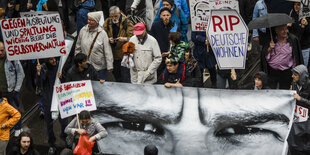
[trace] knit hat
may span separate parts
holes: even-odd
[[[163,0],[162,2],[166,1],[167,2],[172,6],[174,6],[174,0]]]
[[[96,23],[99,23],[100,20],[102,15],[103,15],[103,12],[102,11],[99,11],[95,12],[90,12],[88,13],[88,17],[91,17],[94,21],[95,19]]]

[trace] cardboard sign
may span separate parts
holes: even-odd
[[[65,83],[54,87],[58,100],[58,105],[61,117],[61,118],[65,118],[80,113],[78,112],[85,110],[90,111],[97,110],[92,87],[91,82],[90,80],[87,81],[81,81]]]
[[[206,31],[207,25],[208,25],[208,21],[210,14],[210,10],[213,9],[234,9],[239,12],[238,0],[211,0],[207,1],[203,0],[190,0],[189,5],[190,5],[190,9],[192,26],[192,31]]]
[[[51,109],[49,109],[53,112],[59,111],[58,108],[58,101],[55,89],[53,89],[53,93],[52,100]],[[58,71],[56,72],[62,72],[62,69],[69,55],[70,54],[66,54],[68,55],[62,56],[60,58],[59,65],[58,67]],[[71,51],[72,45],[73,47],[74,40],[68,37],[68,38],[65,39],[66,47],[66,51],[70,51]],[[60,79],[57,77],[56,76],[54,86],[57,85],[61,84]],[[70,52],[66,52],[68,53]]]
[[[30,11],[28,12],[20,12],[20,16],[23,17],[32,17],[44,15],[53,14],[60,14],[56,11]]]
[[[66,54],[64,37],[63,34],[63,30],[59,14],[50,14],[41,16],[18,18],[4,19],[0,21],[7,56],[8,60],[21,60],[36,59],[52,57],[62,56]]]
[[[209,40],[218,64],[219,69],[245,69],[246,54],[247,50],[248,34],[248,30],[247,26],[240,15],[234,10],[211,10],[211,13],[207,30],[207,36]]]
[[[310,0],[301,0],[301,6],[299,15],[299,19],[302,19],[304,17],[310,17]]]
[[[297,105],[296,104],[295,112],[295,116],[294,114],[295,118],[295,121],[298,122],[303,122],[308,120],[308,109],[304,107]]]

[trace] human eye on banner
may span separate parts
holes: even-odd
[[[159,151],[159,155],[217,155],[221,154],[225,155],[248,154],[254,155],[269,154],[285,154],[287,148],[285,144],[291,125],[293,118],[295,105],[295,101],[292,96],[294,92],[278,90],[250,91],[244,90],[238,91],[189,88],[167,88],[157,85],[137,85],[118,83],[111,83],[107,82],[103,85],[98,82],[93,82],[92,85],[97,105],[97,109],[94,113],[94,117],[107,129],[109,135],[98,142],[101,152],[108,154],[121,154],[132,155],[143,154],[143,150],[145,146],[151,144],[156,146]]]
[[[38,16],[32,15],[28,15],[31,17],[13,18],[0,20],[3,38],[8,60],[24,60],[45,58],[52,57],[62,56],[66,55],[64,35],[60,15],[58,14],[46,14]]]
[[[210,11],[214,9],[233,9],[239,12],[239,9],[238,0],[189,0],[189,3],[191,15],[192,31],[206,31],[207,26],[208,24],[208,20],[210,15]]]

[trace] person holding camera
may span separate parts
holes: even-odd
[[[120,11],[119,7],[115,6],[112,6],[109,10],[109,18],[106,19],[103,26],[105,31],[106,31],[109,38],[109,42],[111,45],[114,60],[113,65],[113,72],[116,82],[125,82],[130,83],[130,72],[128,68],[121,66],[121,62],[123,58],[122,46],[129,40],[132,35],[133,37],[133,25],[132,21],[128,20],[124,14]]]

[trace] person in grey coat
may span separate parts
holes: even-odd
[[[89,137],[89,142],[95,142],[107,136],[108,134],[104,127],[95,119],[93,117],[92,119],[89,111],[84,110],[80,112],[79,115],[80,129],[78,126],[77,118],[74,118],[68,125],[65,130],[65,133],[72,136],[72,134],[75,138],[76,136],[88,134],[90,138]],[[93,152],[99,152],[96,142],[93,148]]]

